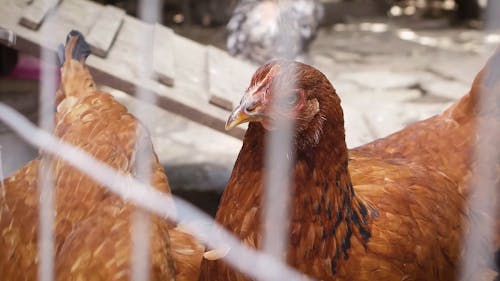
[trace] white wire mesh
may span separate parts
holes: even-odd
[[[295,158],[293,138],[294,138],[295,124],[292,119],[282,118],[271,120],[271,126],[274,128],[269,133],[266,140],[264,186],[263,223],[263,251],[271,255],[284,261],[286,260],[286,251],[288,243],[289,223],[290,203],[293,166]],[[280,31],[282,30],[277,41],[279,46],[285,50],[284,57],[292,57],[293,53],[292,49],[296,47],[295,35],[292,30],[285,28],[293,25],[293,19],[285,16],[279,18]],[[287,110],[287,99],[289,94],[296,88],[296,81],[290,81],[288,91],[283,95],[279,95],[271,104],[271,112],[272,116],[281,116],[276,112],[283,112]],[[281,11],[281,5],[278,0],[278,6]]]
[[[469,210],[467,223],[469,226],[464,234],[464,239],[462,247],[465,253],[461,261],[460,272],[460,281],[474,280],[491,265],[494,264],[491,254],[494,244],[496,225],[496,221],[495,217],[499,215],[499,203],[495,194],[498,193],[497,178],[498,169],[497,165],[500,158],[500,151],[499,147],[486,149],[480,143],[496,140],[500,140],[500,131],[491,130],[491,127],[486,126],[485,122],[480,119],[477,125],[478,129],[478,144],[475,148],[475,154],[474,158],[477,163],[473,169],[473,175],[470,184],[472,190],[468,197],[468,206]],[[485,104],[480,102],[479,107],[486,108]]]
[[[292,164],[294,160],[292,139],[295,124],[277,120],[274,126],[278,128],[269,136],[266,153],[266,169],[264,211],[264,254],[242,245],[236,238],[219,226],[215,225],[215,230],[210,229],[214,221],[184,201],[175,197],[171,198],[149,186],[151,170],[150,162],[152,150],[149,144],[138,143],[137,151],[142,152],[137,155],[137,180],[123,176],[79,150],[55,139],[42,130],[50,132],[53,127],[56,83],[56,78],[52,69],[46,67],[56,60],[54,54],[41,48],[42,65],[40,123],[41,130],[35,128],[5,105],[0,105],[0,118],[31,144],[70,163],[123,198],[147,210],[177,221],[195,219],[199,224],[191,225],[193,234],[213,248],[217,248],[230,246],[231,250],[224,259],[241,271],[258,280],[304,280],[304,276],[287,266],[283,260],[287,245],[289,206]],[[54,239],[52,231],[54,223],[54,199],[52,177],[49,158],[44,157],[41,164],[40,183],[40,199],[39,278],[43,281],[54,281]],[[139,211],[134,214],[132,236],[133,246],[132,280],[148,280],[149,268],[148,236],[149,222],[147,212]],[[468,250],[462,262],[461,280],[466,280],[477,268],[474,261],[484,254],[484,249],[478,246],[479,234],[473,232],[465,241],[464,248]],[[484,177],[474,179],[475,185],[484,188],[469,203],[472,209],[480,209],[490,193],[499,192],[493,184],[481,182],[481,178],[490,178],[496,171],[480,164],[478,169],[484,171]],[[151,63],[152,59],[150,50],[152,39],[152,33],[143,34],[139,40],[144,43],[140,64],[143,68],[140,72],[141,81],[146,81],[152,77]],[[141,1],[140,10],[141,18],[149,22],[156,22],[159,2],[160,1]],[[479,163],[487,163],[482,159],[489,159],[491,152],[483,151],[479,145],[475,150]],[[495,225],[484,221],[480,230],[491,234],[488,239],[491,243]],[[154,96],[137,89],[136,97],[154,104]],[[481,209],[484,213],[495,215],[498,211],[498,205],[493,204]],[[137,112],[131,111],[142,120],[148,120],[147,112]],[[489,134],[488,130],[479,124],[479,133]],[[139,129],[137,139],[144,139]],[[497,149],[494,157],[500,158]],[[283,39],[283,44],[287,45],[287,40]],[[177,210],[172,208],[174,202]]]
[[[477,143],[475,147],[473,161],[477,164],[472,167],[472,178],[470,182],[471,192],[468,197],[467,206],[471,211],[466,222],[470,226],[465,232],[462,247],[465,254],[461,259],[459,280],[463,281],[474,280],[489,267],[494,263],[490,249],[494,249],[497,227],[496,223],[499,219],[500,213],[500,203],[498,199],[499,186],[497,186],[498,180],[498,165],[500,157],[500,146],[493,147],[487,143],[500,143],[500,127],[498,127],[498,121],[491,123],[483,118],[477,118],[476,131],[476,139]],[[484,112],[491,106],[488,102],[499,98],[498,86],[486,85],[487,81],[483,81],[483,89],[480,95],[480,99],[477,103],[479,112]],[[485,25],[489,31],[500,28],[500,21],[497,16],[500,12],[500,2],[494,1],[490,3],[486,12]],[[499,74],[500,66],[498,60],[492,60],[485,74],[486,76]],[[498,79],[497,76],[491,79]]]
[[[132,217],[132,275],[131,281],[136,281],[149,280],[150,268],[150,240],[149,232],[151,220],[148,213],[142,210],[137,210]],[[139,85],[145,85],[153,76],[152,68],[153,62],[151,48],[153,40],[153,24],[159,20],[158,12],[162,8],[159,0],[143,0],[139,2],[139,18],[148,24],[144,32],[138,34],[139,50]],[[136,130],[136,143],[135,148],[136,162],[135,164],[136,178],[146,184],[150,184],[152,176],[152,163],[153,149],[147,132],[139,125]],[[156,103],[155,95],[148,92],[140,87],[136,87],[136,96],[139,100],[154,104]],[[152,118],[151,114],[146,111],[141,111],[136,108],[132,107],[131,112],[144,122],[150,122]]]
[[[53,281],[55,278],[54,272],[55,246],[54,230],[55,210],[55,201],[53,173],[51,155],[42,154],[40,162],[38,178],[39,204],[39,232],[38,243],[39,251],[38,276],[40,281]],[[56,54],[46,48],[40,47],[41,67],[41,74],[39,104],[39,124],[41,129],[51,133],[54,127],[56,90],[57,78],[53,66],[57,64]],[[46,31],[42,36],[45,42],[42,42],[42,46],[47,44],[51,37]],[[44,4],[49,6],[49,1]]]

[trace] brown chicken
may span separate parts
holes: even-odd
[[[3,280],[37,280],[39,218],[38,175],[43,163],[47,163],[53,174],[55,198],[55,271],[57,280],[129,280],[131,273],[131,229],[132,217],[138,209],[115,195],[60,159],[54,158],[46,162],[39,158],[28,163],[5,181],[5,189],[1,191],[0,204],[0,274]],[[136,141],[149,146],[152,152],[150,159],[152,168],[151,185],[162,192],[170,193],[167,178],[153,150],[147,130],[110,95],[98,90],[84,62],[89,53],[89,47],[79,32],[71,31],[65,51],[65,61],[61,70],[61,85],[57,94],[58,100],[54,134],[66,142],[82,149],[94,157],[126,175],[136,176]],[[150,269],[150,280],[197,280],[203,249],[194,238],[160,217],[152,215],[149,229]],[[141,137],[136,140],[138,129]]]
[[[476,79],[470,93],[442,114],[416,124],[388,137],[358,148],[347,151],[345,140],[343,113],[335,89],[321,72],[310,66],[296,62],[275,61],[258,68],[240,104],[229,117],[226,127],[231,128],[243,122],[250,122],[242,147],[220,204],[216,220],[230,230],[250,247],[262,248],[262,209],[265,135],[272,126],[272,120],[287,120],[295,122],[294,143],[295,160],[292,167],[290,225],[286,255],[287,263],[302,272],[319,280],[455,280],[459,272],[459,261],[463,253],[461,246],[464,230],[479,227],[472,219],[472,225],[467,225],[464,219],[487,215],[468,208],[466,202],[471,190],[471,174],[478,166],[473,155],[474,146],[479,145],[493,155],[498,155],[498,134],[500,127],[500,85],[496,71],[481,72]],[[221,260],[203,260],[199,280],[250,280],[247,276],[234,270]],[[493,186],[499,186],[499,158],[491,157],[486,164],[492,172],[487,182]],[[478,136],[475,127],[480,119],[493,136]],[[287,105],[271,110],[270,104],[275,100],[288,101]],[[485,107],[479,108],[478,101],[480,93],[487,101]],[[482,273],[477,272],[467,280],[477,280]],[[490,64],[500,60],[498,52]],[[490,195],[492,200],[498,197],[498,193]]]

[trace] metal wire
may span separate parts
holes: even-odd
[[[40,162],[38,178],[39,203],[39,233],[38,242],[39,252],[38,275],[40,281],[50,281],[54,280],[54,260],[55,256],[54,221],[55,213],[53,172],[51,159],[49,155],[42,154]],[[55,113],[56,74],[52,66],[57,64],[57,59],[55,54],[49,50],[41,47],[41,76],[39,101],[40,123],[40,128],[48,132],[53,132]],[[42,35],[43,40],[48,41],[51,37],[46,30]],[[40,44],[42,46],[47,44]]]
[[[273,130],[269,131],[266,141],[265,159],[263,219],[263,251],[283,261],[286,261],[286,252],[288,245],[288,237],[290,222],[290,203],[293,172],[295,158],[294,145],[293,141],[295,128],[295,123],[293,119],[282,118],[272,119],[271,124]],[[277,42],[280,47],[286,51],[284,57],[291,57],[296,44],[295,35],[295,31],[290,28],[293,24],[293,19],[285,16],[280,16],[279,23],[281,32]],[[288,110],[286,103],[288,93],[286,89],[276,89],[278,91],[285,91],[284,95],[274,95],[275,98],[271,104],[271,112],[283,112]],[[295,89],[296,81],[289,81],[289,90]],[[278,1],[276,4],[279,10],[283,9]],[[274,116],[280,116],[280,114],[271,114]]]
[[[150,270],[150,237],[149,232],[151,220],[148,213],[142,210],[136,210],[132,217],[132,276],[131,280],[138,281],[149,280]],[[158,11],[161,11],[161,3],[157,0],[141,0],[139,3],[139,18],[146,22],[143,32],[138,33],[139,51],[139,85],[143,85],[153,78],[152,66],[153,62],[151,48],[153,44],[153,23],[157,22],[159,18]],[[152,169],[153,149],[147,132],[141,126],[137,126],[136,133],[135,158],[135,173],[138,180],[146,184],[150,184],[152,177]],[[136,96],[140,101],[144,101],[152,104],[156,104],[156,96],[140,87],[136,87]],[[152,120],[151,113],[132,106],[130,110],[140,120],[147,124]]]
[[[462,247],[464,254],[461,260],[459,281],[476,280],[490,265],[494,263],[493,258],[490,254],[495,242],[496,235],[498,235],[496,223],[500,216],[500,202],[498,202],[498,165],[500,157],[500,147],[488,145],[492,143],[500,144],[500,129],[495,122],[489,123],[482,118],[478,118],[475,146],[473,161],[477,164],[472,167],[472,178],[469,184],[471,189],[466,207],[470,210],[466,222],[469,226],[464,233],[464,238]],[[486,13],[485,24],[487,31],[498,30],[500,23],[498,16],[500,12],[500,2],[490,0]],[[484,85],[478,103],[478,112],[484,112],[489,106],[488,102],[495,94],[498,101],[498,86]],[[484,77],[495,75],[493,79],[499,79],[496,74],[500,73],[500,63],[496,60],[491,60]]]

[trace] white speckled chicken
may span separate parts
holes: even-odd
[[[286,0],[282,1],[270,0],[243,0],[237,6],[227,26],[228,33],[227,48],[232,55],[245,58],[260,64],[274,58],[286,58],[293,59],[302,57],[307,51],[311,42],[315,39],[318,27],[324,12],[323,7],[319,0]]]

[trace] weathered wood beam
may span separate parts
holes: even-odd
[[[38,29],[46,17],[50,12],[52,10],[59,4],[61,0],[33,0],[24,10],[21,18],[19,23],[22,25],[34,30]]]
[[[168,86],[173,86],[175,77],[174,65],[175,65],[173,52],[174,46],[174,33],[171,29],[159,24],[155,24],[154,28],[153,55],[153,71],[159,82],[164,84]]]
[[[107,56],[112,46],[114,41],[118,34],[123,23],[123,20],[126,12],[122,9],[117,8],[113,6],[107,5],[102,10],[97,20],[94,25],[90,30],[87,36],[86,35],[86,40],[91,46],[92,53],[98,56],[103,57]]]

